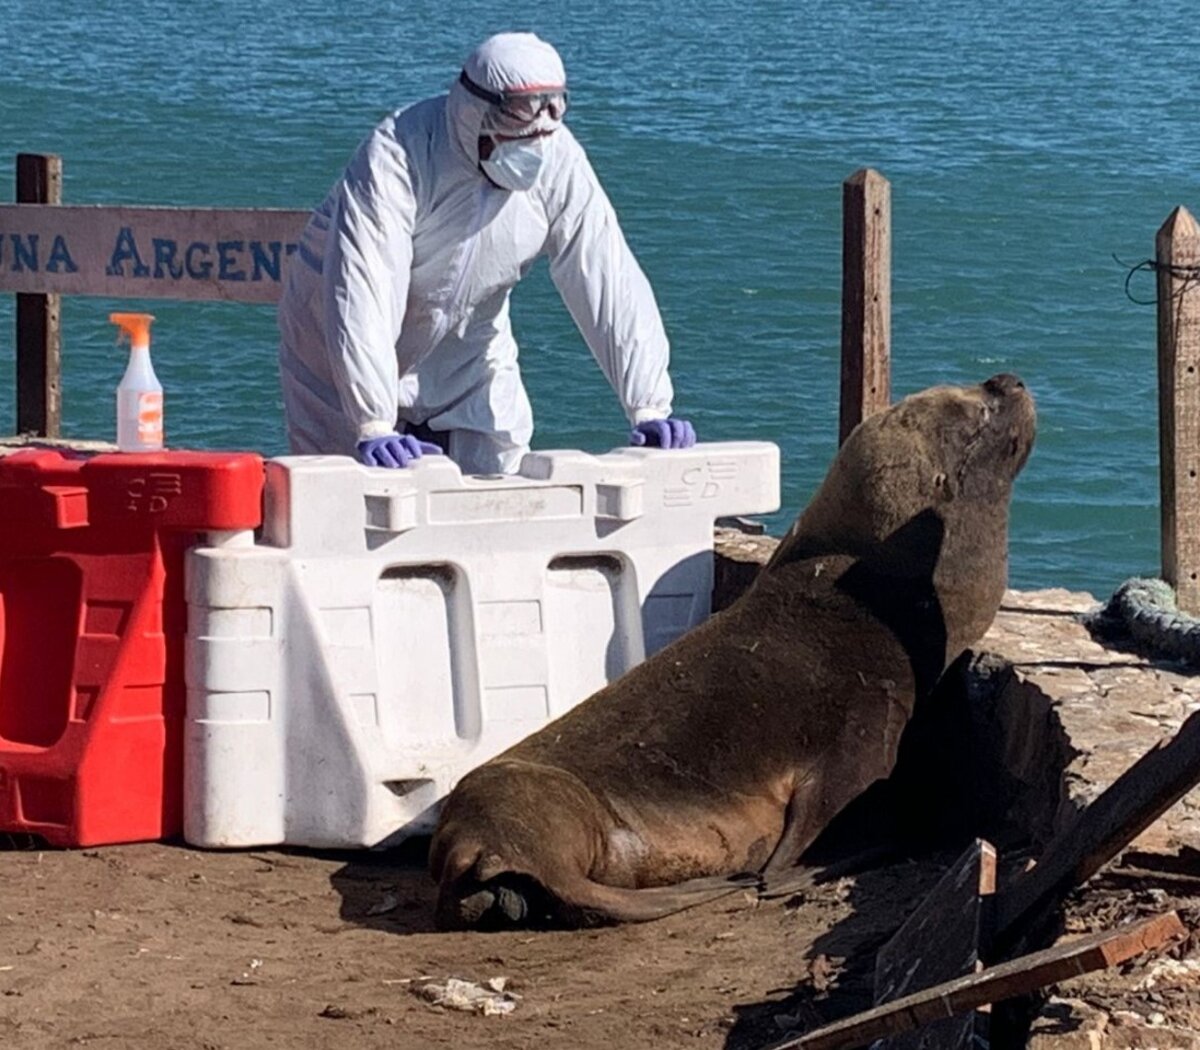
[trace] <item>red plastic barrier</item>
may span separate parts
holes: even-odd
[[[264,466],[259,455],[187,452],[86,455],[38,448],[0,457],[0,831],[34,833],[61,847],[159,839],[182,832],[182,731],[186,702],[183,662],[186,621],[183,553],[205,532],[256,528],[261,524]]]

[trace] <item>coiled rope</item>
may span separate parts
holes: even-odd
[[[1121,584],[1106,605],[1095,612],[1083,614],[1080,619],[1092,633],[1105,640],[1129,638],[1155,655],[1181,660],[1200,667],[1200,619],[1178,610],[1174,589],[1162,579],[1134,577]]]

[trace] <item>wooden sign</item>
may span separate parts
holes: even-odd
[[[298,248],[299,237],[309,216],[309,211],[273,209],[222,209],[16,204],[0,206],[0,292],[69,294],[127,298],[159,298],[274,303],[281,297],[283,273]]]

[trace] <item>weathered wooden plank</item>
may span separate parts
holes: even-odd
[[[16,298],[15,321],[16,433],[57,439],[61,431],[61,337],[59,296],[54,294],[18,294]],[[56,155],[18,154],[16,158],[15,197],[18,202],[56,205],[61,201],[62,179],[62,159]]]
[[[1200,711],[1191,715],[1175,735],[1165,738],[1130,767],[1075,818],[1071,825],[1051,842],[1034,868],[996,896],[993,948],[1001,954],[1015,943],[1031,919],[1036,920],[1077,886],[1082,884],[1200,781]]]
[[[979,971],[985,951],[989,917],[985,912],[996,885],[996,850],[984,840],[976,840],[946,873],[888,943],[877,953],[874,1001],[878,1005],[941,982]],[[890,1037],[880,1043],[877,1050],[973,1050],[977,1039],[987,1044],[988,1018],[986,1011],[979,1008],[955,1017],[933,1022],[918,1031]]]
[[[1200,228],[1186,208],[1176,207],[1156,235],[1157,272],[1161,554],[1163,578],[1175,588],[1178,607],[1191,614],[1200,613]]]
[[[1186,928],[1173,910],[1115,930],[1104,931],[1018,958],[979,973],[952,980],[865,1011],[797,1037],[771,1044],[769,1050],[853,1050],[877,1039],[914,1030],[923,1025],[1029,992],[1066,979],[1108,967],[1161,947],[1188,934]]]
[[[310,212],[278,209],[213,209],[107,206],[65,206],[18,204],[0,206],[0,292],[73,294],[125,298],[156,298],[274,302],[280,297],[283,276]]]
[[[862,419],[889,406],[890,399],[891,246],[890,183],[874,169],[860,169],[843,183],[843,237],[839,445]]]

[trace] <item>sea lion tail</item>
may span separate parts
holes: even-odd
[[[641,922],[655,920],[744,890],[756,890],[759,878],[753,874],[738,874],[730,876],[708,876],[657,887],[635,888],[614,887],[583,878],[568,885],[554,887],[554,893],[567,907],[580,913],[583,924],[610,922]]]

